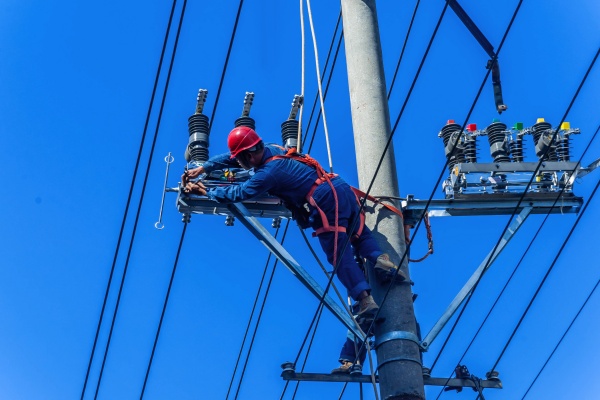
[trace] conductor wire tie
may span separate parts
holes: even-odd
[[[406,331],[391,331],[393,332],[388,332],[380,336],[376,337],[375,344],[375,348],[377,348],[384,343],[389,341],[396,340],[406,340],[411,341],[418,345],[421,350],[422,347],[418,338],[414,333]]]
[[[158,221],[154,225],[156,229],[161,230],[164,228],[164,224],[162,222],[162,216],[164,207],[164,203],[167,185],[169,170],[170,165],[174,160],[170,151],[167,156],[163,159],[166,163],[166,170],[164,184],[163,188],[161,204],[160,208]]]

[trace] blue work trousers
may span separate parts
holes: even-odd
[[[352,242],[348,241],[348,232],[338,232],[337,248],[338,254],[337,260],[338,266],[336,273],[339,279],[354,300],[358,300],[358,295],[363,291],[369,291],[370,289],[363,272],[354,258],[353,250],[361,257],[368,259],[372,264],[376,262],[377,257],[383,253],[368,228],[364,226],[360,237]],[[357,222],[351,234],[356,233],[360,226],[359,206],[354,193],[348,184],[340,178],[334,178],[332,182],[337,193],[338,207],[338,226],[345,227],[349,232],[356,219]],[[330,226],[335,226],[335,200],[330,185],[326,182],[317,187],[312,196],[319,207],[326,215]],[[329,262],[333,266],[334,256],[335,232],[326,232],[317,236]],[[323,226],[321,217],[317,210],[311,210],[311,225],[315,230]]]
[[[345,342],[340,353],[339,361],[341,362],[348,361],[353,363],[357,362],[363,366],[366,358],[366,347],[360,339],[356,339],[356,341],[348,337]],[[360,354],[358,358],[356,355],[358,350],[360,350]],[[349,332],[349,337],[351,334],[354,338],[354,335]]]

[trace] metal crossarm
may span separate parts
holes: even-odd
[[[308,373],[297,373],[293,371],[284,371],[281,375],[284,381],[302,381],[325,382],[346,382],[371,383],[371,375],[353,374],[330,374]],[[475,388],[476,384],[473,380],[467,379],[423,377],[424,385],[432,386],[465,387]],[[478,383],[481,388],[492,388],[501,389],[502,385],[501,381],[497,379],[491,379],[489,380],[480,380]],[[379,382],[379,377],[375,376],[376,382]]]

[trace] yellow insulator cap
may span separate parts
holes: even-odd
[[[545,119],[543,118],[537,118],[537,119],[536,123],[545,122]]]
[[[562,123],[560,127],[561,130],[569,130],[570,128],[570,123],[565,121],[565,122]]]

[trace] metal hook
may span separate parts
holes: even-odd
[[[163,190],[161,203],[159,215],[159,219],[158,220],[154,225],[156,229],[161,230],[164,228],[164,224],[162,222],[162,216],[164,207],[164,203],[166,190],[168,178],[170,164],[174,161],[174,159],[171,154],[171,152],[169,152],[167,156],[164,159],[167,165],[166,166],[166,171]]]

